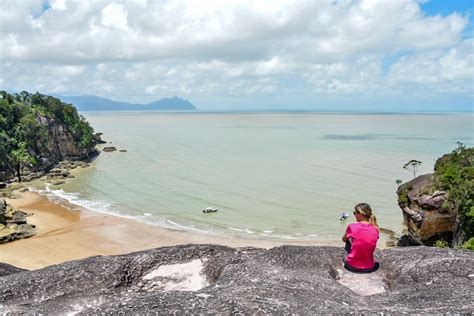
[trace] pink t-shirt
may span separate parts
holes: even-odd
[[[347,237],[352,243],[351,249],[346,259],[346,261],[351,267],[359,269],[369,269],[373,268],[375,263],[373,255],[375,250],[377,241],[379,238],[379,232],[377,228],[371,224],[366,222],[358,222],[349,224],[346,231]]]

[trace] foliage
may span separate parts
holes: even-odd
[[[436,247],[441,248],[445,248],[449,246],[448,242],[444,240],[436,240],[435,244],[433,245]]]
[[[465,249],[471,250],[474,251],[474,237],[471,238],[462,245],[462,248]]]
[[[407,183],[399,185],[397,192],[398,198],[398,202],[399,206],[403,207],[408,206],[408,202],[409,200],[408,196],[408,192],[412,190],[413,188],[410,182],[408,183]]]
[[[445,190],[448,194],[447,204],[442,206],[457,211],[460,221],[461,227],[465,235],[466,239],[471,239],[474,235],[474,207],[473,203],[474,199],[474,148],[466,148],[462,143],[458,143],[458,146],[451,154],[445,155],[438,160],[435,165],[434,182],[434,186],[440,190]]]
[[[408,202],[408,198],[406,192],[400,192],[402,193],[398,194],[398,201],[399,205],[406,205]]]
[[[18,177],[20,170],[25,166],[36,164],[40,157],[40,153],[46,149],[48,138],[48,121],[60,125],[71,134],[77,146],[81,148],[88,148],[94,144],[93,130],[84,117],[80,116],[74,106],[61,102],[59,99],[37,93],[33,94],[23,91],[18,94],[10,94],[4,91],[0,91],[0,172],[5,171],[10,174],[17,171]]]
[[[402,167],[407,170],[411,169],[413,173],[413,177],[415,178],[416,177],[416,173],[419,166],[423,162],[416,160],[411,160]]]

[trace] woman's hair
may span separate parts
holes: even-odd
[[[372,211],[370,205],[366,203],[358,203],[354,208],[356,212],[362,214],[368,221],[371,224],[378,229],[378,226],[377,221],[375,215],[372,214]]]

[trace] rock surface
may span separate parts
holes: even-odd
[[[107,146],[109,147],[104,147],[103,150],[105,152],[112,152],[117,150],[117,148],[113,146]]]
[[[252,248],[233,248],[211,245],[182,245],[148,250],[121,256],[98,256],[47,267],[39,270],[18,272],[0,277],[0,309],[6,314],[120,314],[124,315],[153,313],[166,314],[216,314],[256,314],[293,313],[305,315],[335,313],[388,313],[392,314],[409,313],[470,313],[474,308],[472,297],[474,267],[474,253],[465,250],[443,249],[423,247],[394,248],[376,252],[382,267],[375,273],[368,276],[367,283],[374,277],[384,284],[384,292],[367,296],[358,295],[338,281],[343,248],[283,246],[268,250]]]
[[[404,222],[407,227],[408,233],[399,240],[398,246],[421,245],[433,245],[438,239],[451,241],[455,225],[457,214],[455,211],[444,208],[443,206],[448,197],[445,191],[436,191],[432,194],[427,194],[423,192],[432,183],[432,174],[426,174],[418,177],[400,186],[397,192],[399,199],[399,205],[403,212]]]
[[[0,244],[13,241],[19,239],[30,237],[36,234],[36,227],[27,223],[27,218],[28,214],[22,211],[14,209],[12,206],[8,205],[4,199],[0,198]]]
[[[0,277],[17,273],[24,271],[28,271],[27,270],[15,267],[11,265],[3,263],[0,263]]]

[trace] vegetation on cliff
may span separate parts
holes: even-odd
[[[458,223],[460,230],[464,235],[464,240],[468,240],[474,237],[474,148],[467,148],[462,144],[458,142],[458,147],[449,154],[445,155],[437,160],[435,167],[434,177],[432,186],[437,189],[448,192],[448,199],[442,207],[456,210],[458,215]]]
[[[450,153],[443,156],[436,161],[434,168],[434,173],[422,175],[399,186],[397,190],[398,198],[398,203],[403,212],[404,221],[407,226],[407,234],[401,237],[398,243],[400,245],[417,245],[422,244],[430,246],[434,245],[440,247],[452,246],[457,247],[461,246],[465,248],[474,250],[474,148],[468,148],[459,142],[457,147]]]
[[[21,182],[21,172],[24,167],[33,168],[52,152],[59,145],[52,143],[52,138],[59,130],[67,134],[73,141],[72,145],[84,150],[95,144],[93,129],[85,119],[79,114],[74,106],[62,102],[56,98],[37,93],[31,94],[25,91],[18,94],[10,94],[4,91],[0,91],[0,172],[6,175],[5,179],[9,175],[16,174]],[[52,126],[57,127],[53,133]]]

